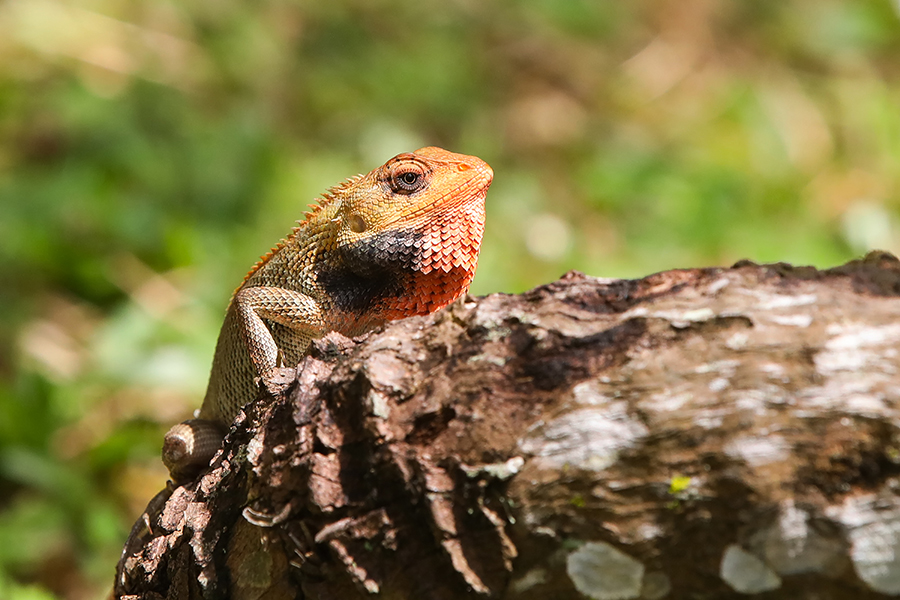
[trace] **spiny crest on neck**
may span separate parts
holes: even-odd
[[[244,283],[277,253],[281,250],[294,238],[325,208],[342,199],[346,191],[359,181],[364,175],[356,175],[339,184],[335,185],[324,192],[321,197],[316,199],[314,204],[309,205],[309,211],[304,213],[304,219],[297,222],[290,234],[280,241],[257,261],[244,278]]]
[[[321,196],[315,200],[315,204],[309,205],[309,211],[304,214],[304,219],[297,222],[299,226],[294,228],[293,233],[307,224],[311,219],[325,208],[340,200],[345,196],[347,191],[357,183],[364,176],[360,174],[350,178],[341,183],[334,186],[325,191]]]

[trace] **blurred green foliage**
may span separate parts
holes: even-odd
[[[704,0],[609,2],[566,0],[337,1],[5,0],[0,12],[0,598],[98,598],[107,590],[128,527],[166,478],[157,458],[162,431],[198,406],[224,305],[246,269],[301,217],[306,205],[327,187],[380,164],[395,153],[433,144],[486,158],[497,174],[488,199],[487,231],[473,293],[520,292],[575,268],[600,276],[634,277],[669,268],[728,264],[741,258],[832,266],[874,247],[900,251],[900,62],[899,5],[888,0]]]

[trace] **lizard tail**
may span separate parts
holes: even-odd
[[[214,421],[195,419],[183,422],[172,427],[165,436],[162,452],[162,459],[175,483],[180,483],[194,478],[200,471],[208,466],[211,459],[221,447],[224,433],[221,427]]]

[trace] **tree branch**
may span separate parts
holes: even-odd
[[[370,597],[432,599],[501,597],[512,599],[737,597],[756,592],[784,598],[879,598],[900,591],[900,263],[888,254],[875,254],[829,271],[778,265],[671,271],[632,281],[595,279],[576,273],[519,296],[498,294],[459,302],[434,315],[398,321],[356,343],[333,333],[318,342],[296,371],[286,375],[287,393],[251,404],[229,434],[224,450],[199,480],[160,496],[132,533],[116,575],[118,597],[354,599]]]

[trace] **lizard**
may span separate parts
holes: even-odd
[[[325,192],[286,237],[259,260],[232,295],[217,342],[207,390],[196,418],[173,426],[165,436],[162,458],[175,482],[188,480],[207,465],[220,446],[225,432],[242,406],[255,398],[261,382],[264,386],[282,365],[297,365],[312,341],[334,330],[352,338],[392,320],[435,312],[467,292],[475,273],[484,227],[484,200],[494,173],[482,159],[427,146],[410,153],[399,154],[367,174],[353,177]]]

